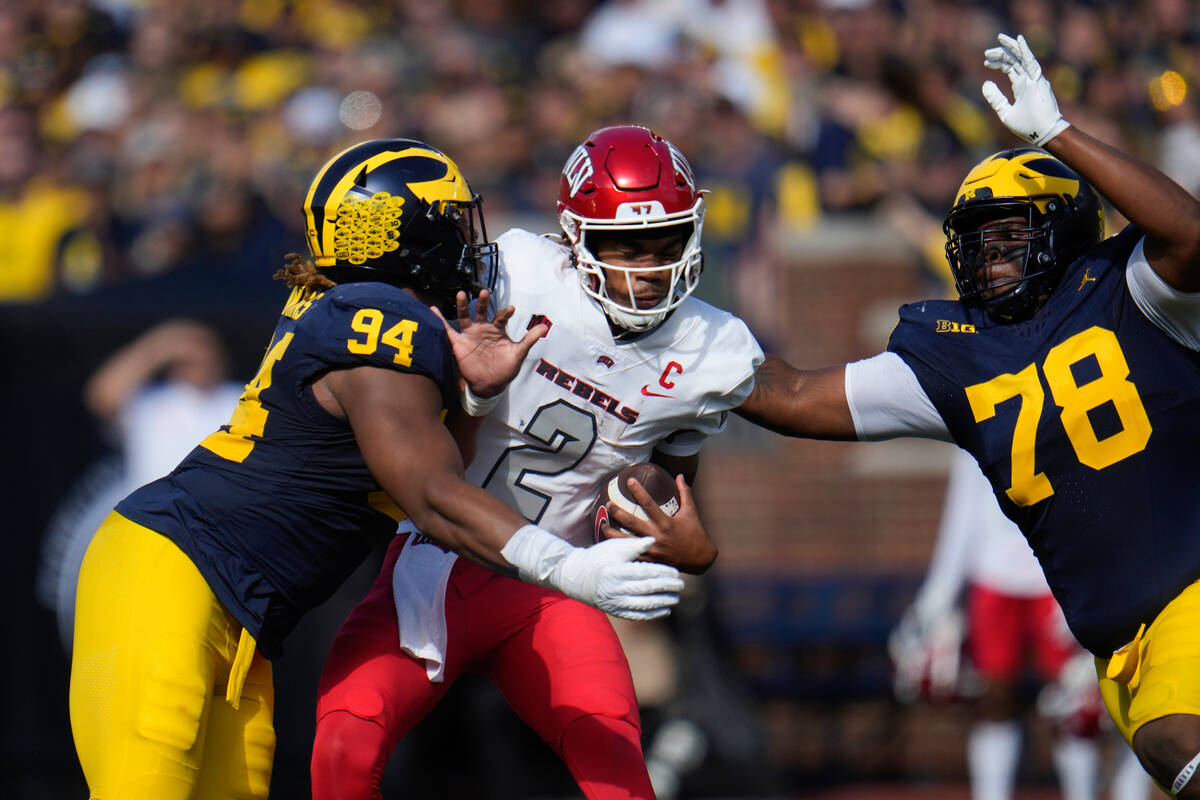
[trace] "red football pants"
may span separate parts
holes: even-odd
[[[447,641],[444,682],[430,683],[423,663],[400,650],[391,584],[394,564],[407,537],[399,536],[389,549],[381,571],[369,593],[346,619],[332,646],[321,678],[311,767],[313,800],[376,800],[382,797],[380,785],[390,754],[400,739],[431,711],[462,673],[482,674],[496,684],[514,710],[562,758],[586,798],[609,800],[654,797],[642,754],[640,722],[631,675],[620,643],[603,613],[559,593],[489,572],[461,558],[453,566],[445,598]]]
[[[1031,650],[1038,676],[1046,682],[1055,680],[1066,661],[1078,652],[1080,647],[1071,635],[1057,603],[1051,594],[1024,597],[1007,595],[980,585],[970,585],[967,596],[968,624],[968,652],[975,667],[983,676],[991,680],[1016,681]]]

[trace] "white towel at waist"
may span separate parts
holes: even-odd
[[[393,593],[398,622],[400,648],[413,657],[424,661],[427,675],[431,682],[442,682],[444,675],[444,663],[447,644],[447,633],[445,615],[445,596],[450,573],[458,554],[443,549],[420,533],[408,519],[399,523],[398,534],[412,533],[400,553],[394,568],[392,580]]]

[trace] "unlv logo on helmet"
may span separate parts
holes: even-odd
[[[653,221],[664,226],[697,221],[701,215],[696,206],[701,200],[690,165],[680,151],[664,139],[643,126],[623,125],[600,129],[574,150],[564,166],[560,183],[559,212],[566,212],[591,227],[614,221],[618,207],[653,203],[658,219]]]
[[[671,158],[673,166],[675,170],[694,191],[695,189],[695,180],[690,165],[680,151],[670,142],[666,142]]]
[[[585,181],[593,175],[594,169],[587,149],[584,145],[580,145],[574,151],[564,168],[563,175],[569,188],[568,195],[573,197],[582,186]]]

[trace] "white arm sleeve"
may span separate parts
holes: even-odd
[[[1126,278],[1130,293],[1137,306],[1151,322],[1178,343],[1194,351],[1200,351],[1200,293],[1186,293],[1178,291],[1166,283],[1152,268],[1144,256],[1144,236],[1137,244],[1130,255],[1126,269]]]
[[[709,434],[698,430],[679,430],[666,437],[655,445],[654,450],[669,456],[686,457],[699,453]],[[727,412],[722,412],[722,421],[720,429],[724,429],[724,421],[727,416]]]
[[[755,377],[753,372],[736,387],[722,398],[723,409],[719,411],[707,412],[696,418],[705,424],[696,427],[676,431],[657,443],[654,449],[669,456],[686,457],[699,453],[708,437],[724,430],[726,426],[730,409],[741,405],[750,396],[755,384]],[[760,356],[751,362],[755,368],[762,361]]]
[[[668,456],[676,456],[683,458],[696,455],[704,445],[704,440],[708,439],[708,434],[700,431],[677,431],[654,446],[654,450]]]
[[[876,356],[847,364],[845,371],[845,391],[858,439],[864,441],[876,441],[906,436],[936,439],[949,442],[953,441],[944,422],[909,366],[896,353],[884,352]]]

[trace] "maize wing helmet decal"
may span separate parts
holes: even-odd
[[[328,266],[342,259],[337,253],[337,240],[352,232],[365,232],[373,221],[387,230],[399,230],[407,194],[434,204],[440,201],[471,202],[472,193],[457,166],[446,155],[415,141],[383,140],[354,146],[338,154],[323,167],[311,184],[305,204],[308,239],[310,250],[318,266]],[[398,187],[399,192],[363,192],[373,172],[403,159],[407,175],[406,185]],[[338,237],[339,229],[345,233]]]
[[[1098,196],[1082,177],[1058,160],[1040,150],[1021,148],[1001,152],[984,159],[968,173],[942,226],[947,237],[946,254],[963,302],[983,306],[993,320],[1002,323],[1018,322],[1033,317],[1057,287],[1068,266],[1104,238],[1104,214]],[[987,253],[1000,249],[1015,254],[1010,260],[1021,258],[1019,278],[989,279],[984,268]],[[1001,228],[981,229],[986,223],[1009,219]]]
[[[335,280],[379,280],[429,293],[450,303],[459,289],[474,297],[495,278],[496,245],[486,241],[479,196],[473,193],[455,162],[435,148],[414,140],[383,139],[364,142],[342,151],[327,162],[312,181],[304,203],[307,239],[314,262]]]
[[[1076,197],[1080,192],[1081,178],[1061,162],[1039,150],[1021,149],[995,154],[974,167],[965,178],[956,195],[955,206],[971,201],[1005,197],[1030,198],[1041,213],[1046,213],[1046,204],[1052,196]]]

